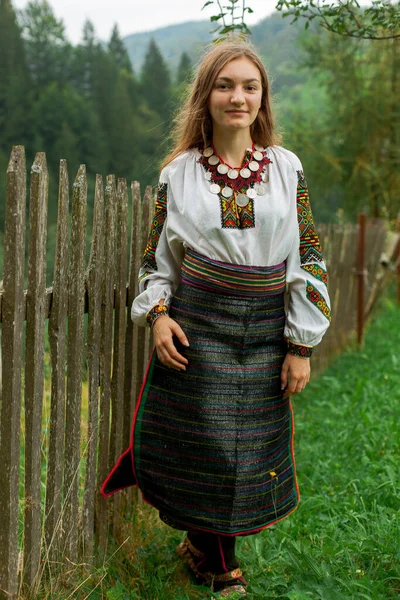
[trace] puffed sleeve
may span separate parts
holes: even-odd
[[[139,285],[139,294],[132,303],[131,318],[138,325],[146,325],[146,316],[150,309],[164,299],[164,304],[168,306],[180,281],[180,271],[183,258],[183,248],[176,239],[169,239],[168,217],[169,219],[168,194],[169,183],[166,167],[161,172],[158,187],[153,219],[149,236],[138,275]]]
[[[290,353],[305,357],[311,356],[312,349],[315,345],[319,344],[331,322],[330,301],[328,293],[328,276],[318,235],[316,231],[309,198],[307,182],[304,175],[301,163],[297,156],[293,154],[294,160],[292,164],[296,172],[297,178],[296,206],[297,212],[297,225],[291,249],[286,262],[286,321],[284,335],[288,343]]]

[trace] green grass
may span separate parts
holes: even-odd
[[[368,329],[363,349],[346,351],[299,396],[294,397],[296,432],[296,459],[301,498],[298,510],[281,522],[257,535],[238,539],[238,554],[248,582],[248,599],[321,600],[384,600],[400,598],[400,489],[399,485],[400,441],[398,426],[400,419],[400,309],[392,299],[382,299],[380,312]],[[160,522],[155,510],[147,506],[139,506],[136,512],[125,519],[119,542],[111,541],[107,553],[108,559],[97,568],[81,566],[75,568],[73,582],[67,577],[56,582],[51,591],[39,596],[52,599],[161,600],[199,600],[213,597],[208,590],[193,585],[185,568],[176,557],[175,547],[182,538],[182,532],[172,530]]]

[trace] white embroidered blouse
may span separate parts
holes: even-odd
[[[319,241],[315,228],[308,196],[307,185],[299,158],[294,153],[280,146],[271,146],[262,152],[272,161],[265,167],[269,179],[263,186],[265,193],[256,197],[249,205],[244,219],[235,226],[224,212],[224,206],[219,195],[210,191],[210,181],[205,179],[206,168],[199,162],[203,155],[199,149],[193,148],[179,155],[161,171],[152,228],[139,273],[139,294],[132,304],[131,315],[133,321],[139,325],[145,325],[148,311],[162,299],[169,305],[180,281],[180,271],[186,248],[190,248],[212,259],[239,265],[272,266],[286,261],[285,322],[284,337],[295,344],[312,347],[320,342],[330,323],[330,304],[327,287],[328,279]]]

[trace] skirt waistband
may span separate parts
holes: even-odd
[[[286,278],[286,262],[271,266],[252,266],[231,264],[209,258],[189,248],[187,248],[181,270],[181,283],[202,289],[207,291],[239,296],[259,297],[284,293]]]

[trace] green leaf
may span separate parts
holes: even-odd
[[[214,22],[219,20],[224,17],[227,13],[220,13],[219,15],[211,16],[210,18],[211,22]]]
[[[213,4],[214,2],[214,0],[208,0],[203,6],[201,9],[202,10],[209,5]]]

